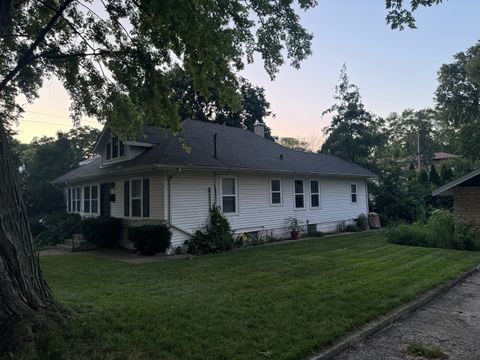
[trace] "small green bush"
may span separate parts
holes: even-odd
[[[65,213],[59,213],[40,215],[29,218],[29,222],[35,245],[38,248],[55,245],[62,242],[66,239],[71,238],[73,233],[78,232],[81,218],[78,214],[70,214],[63,212]]]
[[[101,247],[110,248],[117,247],[119,238],[120,238],[122,227],[122,220],[118,218],[108,217],[100,217],[96,218],[87,218],[83,219],[80,225],[80,231],[86,241],[99,245]]]
[[[416,356],[418,356],[430,359],[438,359],[443,358],[446,356],[445,355],[441,349],[437,346],[428,347],[426,346],[422,343],[418,341],[414,341],[409,344],[407,348],[407,352],[411,355]]]
[[[160,225],[146,225],[135,227],[130,227],[128,230],[128,239],[134,243],[136,249],[143,255],[153,255],[157,253],[163,253],[170,247],[172,234],[167,225],[162,224]]]
[[[364,214],[360,214],[357,219],[356,221],[356,225],[360,231],[364,231],[368,230],[368,217]]]
[[[359,232],[360,230],[356,224],[349,224],[345,226],[343,231],[346,232]]]
[[[215,253],[229,250],[234,247],[234,240],[231,231],[230,225],[228,221],[221,213],[217,207],[214,207],[210,212],[210,218],[209,222],[203,230],[198,230],[193,237],[185,242],[187,248],[187,252],[193,254],[202,254]]]
[[[431,246],[443,248],[454,248],[455,238],[456,234],[455,233],[456,222],[453,214],[447,211],[438,209],[433,211],[426,225],[429,232],[429,238],[428,242]]]
[[[480,238],[473,232],[469,226],[457,222],[453,214],[448,211],[438,209],[433,211],[427,223],[426,224],[398,225],[390,228],[387,232],[387,240],[393,243],[405,245],[445,248],[474,251],[480,250]]]
[[[387,241],[393,243],[402,245],[419,246],[429,246],[429,242],[430,234],[428,230],[424,225],[418,224],[409,225],[405,224],[401,224],[399,225],[393,226],[388,229],[386,235]]]

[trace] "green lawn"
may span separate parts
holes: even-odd
[[[140,265],[125,264],[86,255],[53,256],[41,258],[43,271],[57,298],[76,312],[68,331],[62,336],[51,334],[44,358],[52,358],[56,355],[61,358],[182,359],[301,359],[369,320],[388,312],[432,287],[455,277],[464,271],[480,263],[480,253],[402,246],[387,243],[381,233],[371,234],[365,233],[241,249],[222,254],[200,257],[190,260],[172,260]]]

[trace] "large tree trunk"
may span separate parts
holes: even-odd
[[[42,277],[38,258],[33,249],[32,237],[21,192],[18,171],[15,167],[9,144],[8,136],[2,120],[0,118],[0,355],[8,352],[27,351],[23,356],[28,357],[35,357],[35,332],[57,315],[62,309],[54,300],[48,286]]]

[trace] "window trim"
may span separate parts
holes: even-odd
[[[270,206],[283,206],[283,187],[282,180],[279,178],[272,178],[270,179],[269,180],[269,192],[270,202]],[[281,188],[277,191],[273,191],[272,188],[272,182],[274,181],[279,181],[280,187]],[[279,193],[280,195],[280,202],[278,203],[273,203],[273,193]]]
[[[352,204],[358,204],[358,184],[356,183],[350,183],[350,199]],[[355,185],[355,192],[352,191],[352,185]],[[353,195],[355,195],[355,201],[353,201]]]
[[[322,208],[321,203],[321,195],[320,180],[318,179],[309,179],[309,194],[310,202],[309,204],[311,209],[320,209]],[[312,203],[312,197],[313,195],[317,195],[318,197],[318,206],[313,206]],[[317,182],[317,184],[318,192],[312,192],[312,188],[311,183],[313,182]]]
[[[226,175],[220,177],[220,191],[221,209],[222,213],[228,215],[238,215],[239,213],[239,197],[238,184],[238,180],[236,176],[232,176]],[[223,200],[224,196],[234,196],[235,198],[235,212],[224,212],[223,205]],[[230,194],[224,195],[223,190],[223,179],[234,179],[235,185],[234,183],[235,194],[233,195]]]
[[[106,151],[106,160],[110,161],[117,160],[124,158],[125,156],[126,151],[124,142],[116,135],[111,135],[110,138],[105,147]],[[116,139],[117,144],[116,148],[117,150],[116,153],[117,153],[114,157],[114,148],[113,143],[114,138]]]
[[[305,196],[306,191],[305,186],[305,180],[303,179],[294,178],[293,181],[293,195],[294,193],[293,200],[294,210],[304,210],[306,209]],[[303,193],[297,193],[295,187],[295,182],[298,181],[302,181],[302,183]],[[302,195],[303,197],[303,207],[297,207],[296,204],[296,196],[298,195]]]
[[[129,218],[142,219],[144,218],[143,209],[143,179],[145,178],[134,178],[129,180],[130,193],[129,196],[129,210],[130,208]],[[133,200],[140,200],[140,216],[133,216]],[[133,182],[135,181],[139,181],[140,183],[140,197],[133,197]]]
[[[82,199],[83,209],[82,213],[87,214],[98,215],[99,213],[99,199],[100,195],[99,184],[91,184],[89,185],[85,185],[82,187],[83,191],[82,190],[83,197]],[[93,201],[97,201],[97,211],[95,212],[92,211],[92,205]],[[92,189],[97,187],[97,195],[96,199],[93,199],[93,193]],[[85,198],[85,188],[89,188],[89,199]],[[85,211],[85,201],[89,201],[89,212]]]
[[[82,205],[83,199],[83,186],[72,186],[70,187],[71,193],[71,198],[70,209],[71,209],[70,213],[81,213],[83,209],[83,203]],[[77,210],[77,205],[79,205],[78,209]]]

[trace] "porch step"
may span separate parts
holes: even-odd
[[[97,245],[89,242],[85,240],[77,240],[73,241],[72,239],[66,239],[63,244],[59,244],[58,243],[57,248],[67,251],[81,251],[92,250],[97,248]]]

